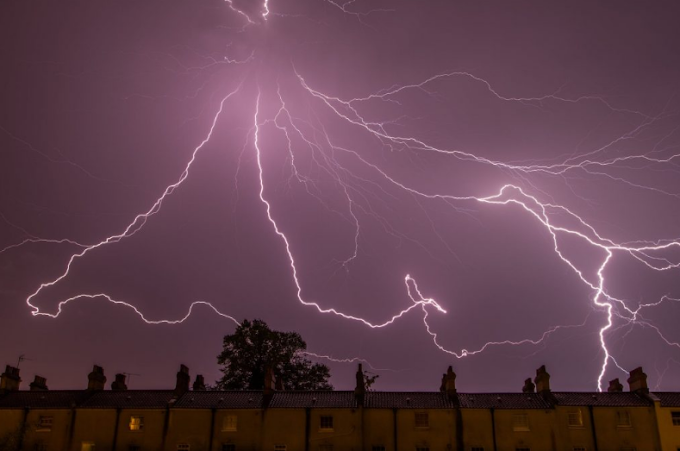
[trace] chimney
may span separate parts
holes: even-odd
[[[363,368],[361,363],[358,364],[358,369],[356,373],[356,379],[355,396],[358,406],[363,407],[364,403],[365,392],[366,392],[364,377]]]
[[[550,393],[550,376],[546,370],[545,365],[543,365],[536,370],[536,376],[534,382],[536,385],[536,389],[538,393]]]
[[[120,373],[115,375],[115,380],[112,382],[111,387],[112,390],[117,391],[127,390],[126,379],[126,375]]]
[[[274,391],[274,377],[273,368],[270,366],[266,366],[265,370],[264,389],[264,396],[271,396]]]
[[[617,378],[610,381],[609,382],[608,392],[622,392],[623,390],[623,386],[620,382],[618,378]]]
[[[193,391],[206,391],[206,386],[205,384],[203,375],[197,375],[195,380],[192,386]]]
[[[176,376],[176,386],[174,392],[175,396],[178,397],[189,391],[190,377],[189,368],[183,364],[181,364],[180,369]]]
[[[629,373],[630,376],[627,381],[629,383],[630,391],[643,394],[648,394],[649,390],[647,384],[647,375],[643,371],[641,367],[637,367]]]
[[[105,385],[107,378],[105,377],[103,368],[94,364],[92,372],[88,376],[88,390],[92,391],[105,389]]]
[[[35,374],[34,381],[29,384],[30,390],[33,391],[44,391],[48,390],[48,388],[46,384],[46,378],[36,375]]]
[[[536,388],[535,384],[532,382],[531,378],[527,378],[524,383],[522,390],[523,393],[534,393]]]
[[[9,365],[6,365],[5,372],[0,375],[0,394],[11,391],[15,391],[19,390],[21,379],[19,375],[19,368],[13,367]]]
[[[453,371],[452,366],[449,366],[446,373],[444,374],[442,384],[444,389],[443,391],[450,397],[456,396],[456,389],[455,385],[456,375]]]

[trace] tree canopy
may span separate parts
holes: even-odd
[[[302,354],[306,349],[306,343],[298,333],[271,330],[266,322],[257,319],[252,321],[245,320],[238,326],[233,334],[226,335],[223,340],[223,351],[217,356],[223,375],[216,383],[215,388],[226,390],[259,390],[264,388],[265,376],[268,367],[272,369],[274,376],[284,390],[333,390],[328,381],[330,377],[329,368],[325,365],[312,362]]]

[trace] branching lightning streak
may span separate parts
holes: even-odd
[[[298,138],[310,149],[312,162],[335,183],[345,200],[348,213],[344,214],[327,207],[350,222],[354,231],[353,253],[341,262],[348,271],[348,264],[359,257],[360,215],[376,218],[388,233],[393,233],[372,209],[368,196],[392,196],[379,183],[352,172],[334,157],[336,152],[352,157],[384,183],[417,199],[439,200],[455,210],[465,211],[463,205],[472,203],[519,208],[537,221],[552,238],[554,252],[592,293],[592,307],[606,313],[606,321],[599,329],[599,343],[604,356],[597,381],[600,390],[609,363],[624,371],[607,347],[607,336],[613,329],[615,319],[653,330],[668,346],[680,348],[680,344],[667,338],[659,328],[642,316],[642,310],[658,306],[665,302],[680,302],[675,295],[666,294],[656,302],[638,303],[636,308],[629,307],[625,300],[608,293],[606,272],[612,260],[619,254],[627,254],[651,271],[668,271],[680,269],[680,262],[664,253],[680,249],[680,239],[618,243],[606,237],[575,211],[550,199],[549,194],[536,187],[529,176],[535,174],[561,178],[567,183],[566,175],[573,172],[604,178],[634,188],[680,198],[680,193],[648,185],[606,171],[619,168],[635,169],[639,165],[671,167],[676,172],[680,155],[675,146],[660,144],[677,132],[676,128],[659,140],[651,151],[629,155],[610,155],[614,146],[636,138],[656,124],[673,115],[665,111],[655,115],[618,107],[602,97],[588,95],[571,98],[561,94],[561,89],[545,96],[521,97],[503,95],[487,80],[468,72],[448,72],[434,75],[420,82],[396,86],[365,96],[346,100],[312,88],[294,66],[293,72],[303,91],[326,107],[333,116],[391,149],[436,153],[459,160],[507,171],[525,183],[503,184],[499,189],[481,194],[454,195],[447,192],[430,192],[411,186],[362,155],[359,151],[336,144],[322,124],[318,126],[296,116],[290,111],[280,87],[276,90],[279,107],[273,117],[263,117],[263,90],[257,85],[252,128],[248,133],[246,147],[252,132],[259,187],[258,196],[274,232],[282,240],[298,302],[323,314],[330,314],[374,329],[386,327],[419,307],[423,314],[423,323],[435,346],[444,353],[460,358],[476,355],[494,346],[538,345],[559,330],[584,326],[586,321],[580,324],[551,326],[537,338],[490,341],[473,350],[452,351],[440,343],[428,320],[431,308],[442,314],[448,313],[437,301],[422,294],[415,279],[408,274],[403,278],[411,304],[381,322],[375,322],[308,299],[304,296],[297,263],[291,243],[272,211],[272,201],[268,198],[261,135],[263,127],[271,126],[285,137],[292,179],[302,183],[309,194],[324,203],[314,189],[314,181],[298,169],[293,139]],[[412,136],[394,134],[389,131],[394,121],[377,122],[366,119],[361,107],[371,102],[386,102],[399,105],[398,96],[410,90],[418,90],[433,96],[427,89],[429,85],[457,77],[478,83],[497,100],[542,108],[548,102],[580,103],[596,102],[615,113],[635,116],[637,121],[629,130],[607,143],[592,150],[560,157],[558,162],[503,162],[463,150],[436,147]],[[75,262],[101,247],[119,242],[136,234],[161,208],[163,203],[186,180],[199,152],[211,139],[227,102],[241,90],[243,82],[222,98],[205,137],[195,149],[179,178],[165,189],[148,210],[137,215],[121,233],[112,235],[95,244],[83,244],[74,240],[40,238],[2,218],[9,225],[23,232],[27,239],[0,249],[0,254],[30,243],[70,244],[82,249],[70,256],[63,272],[55,279],[43,283],[25,300],[34,316],[59,317],[65,305],[74,300],[102,298],[110,303],[130,308],[147,324],[178,324],[188,319],[196,305],[204,305],[238,325],[238,321],[205,301],[192,301],[185,316],[176,320],[150,320],[133,304],[115,299],[106,293],[79,294],[59,302],[56,313],[43,312],[34,302],[37,295],[68,277]],[[588,274],[570,259],[560,243],[564,237],[571,237],[601,253],[596,272]],[[262,0],[257,17],[239,7],[234,0],[224,0],[228,8],[247,22],[245,27],[260,24],[273,15],[268,0]],[[70,164],[90,176],[83,168],[65,159],[56,160],[0,126],[0,130],[51,162]],[[359,13],[348,9],[356,0],[341,2],[326,0],[331,6],[360,19],[378,10]],[[239,61],[226,58],[222,61],[211,58],[207,66],[183,68],[190,70],[202,70],[218,64],[247,64],[256,58],[254,52],[245,60]],[[336,359],[327,355],[305,352],[308,356],[346,363],[366,360],[360,358]],[[448,247],[423,207],[423,212],[438,238]],[[382,191],[377,194],[367,189],[368,184]]]
[[[61,302],[57,314],[52,314],[40,311],[39,307],[33,304],[32,300],[44,289],[55,285],[68,276],[72,266],[76,260],[82,258],[88,253],[101,247],[109,244],[116,243],[135,234],[143,228],[149,218],[157,213],[160,209],[164,200],[174,192],[184,181],[188,177],[190,169],[195,160],[198,153],[210,139],[227,100],[237,93],[241,87],[240,83],[237,88],[221,99],[217,112],[214,117],[208,133],[206,137],[193,151],[190,159],[181,175],[177,181],[166,188],[163,193],[145,213],[138,214],[130,224],[126,227],[122,233],[110,236],[101,242],[85,247],[81,252],[74,254],[70,257],[65,270],[59,277],[49,282],[42,283],[39,288],[26,299],[26,303],[32,310],[34,316],[40,315],[49,316],[55,318],[59,315],[62,306],[69,301],[84,296],[93,296],[91,295],[80,295]],[[125,304],[121,302],[116,302],[107,296],[108,301]]]

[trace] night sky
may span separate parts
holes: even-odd
[[[274,329],[300,332],[312,353],[333,358],[312,358],[330,366],[335,389],[352,389],[358,357],[378,374],[377,390],[436,390],[447,365],[454,365],[459,391],[518,391],[543,363],[552,375],[552,389],[589,391],[642,365],[654,390],[680,390],[680,34],[678,2],[404,1],[256,0],[12,0],[0,6],[0,363],[15,364],[20,354],[25,389],[35,373],[46,377],[50,388],[84,388],[93,363],[103,366],[110,381],[117,372],[133,373],[129,388],[171,388],[181,362],[213,383],[219,376],[216,360],[223,338],[243,319],[262,318]]]

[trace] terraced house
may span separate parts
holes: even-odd
[[[680,450],[680,393],[649,393],[645,373],[639,367],[630,373],[628,391],[616,380],[611,381],[608,392],[553,392],[550,387],[550,377],[544,367],[537,369],[535,380],[527,379],[521,393],[458,393],[455,384],[456,376],[451,367],[443,376],[440,390],[430,392],[367,392],[363,384],[363,373],[359,367],[355,391],[279,391],[270,376],[263,391],[206,391],[203,379],[199,374],[190,390],[189,369],[182,364],[174,390],[127,390],[125,376],[117,374],[110,390],[105,390],[106,379],[102,367],[93,367],[86,390],[48,390],[45,378],[36,376],[29,390],[20,390],[19,369],[8,366],[2,375],[0,385],[0,448],[47,451],[154,450],[177,451],[243,451],[247,450],[292,451],[425,451],[444,450],[489,451]]]

